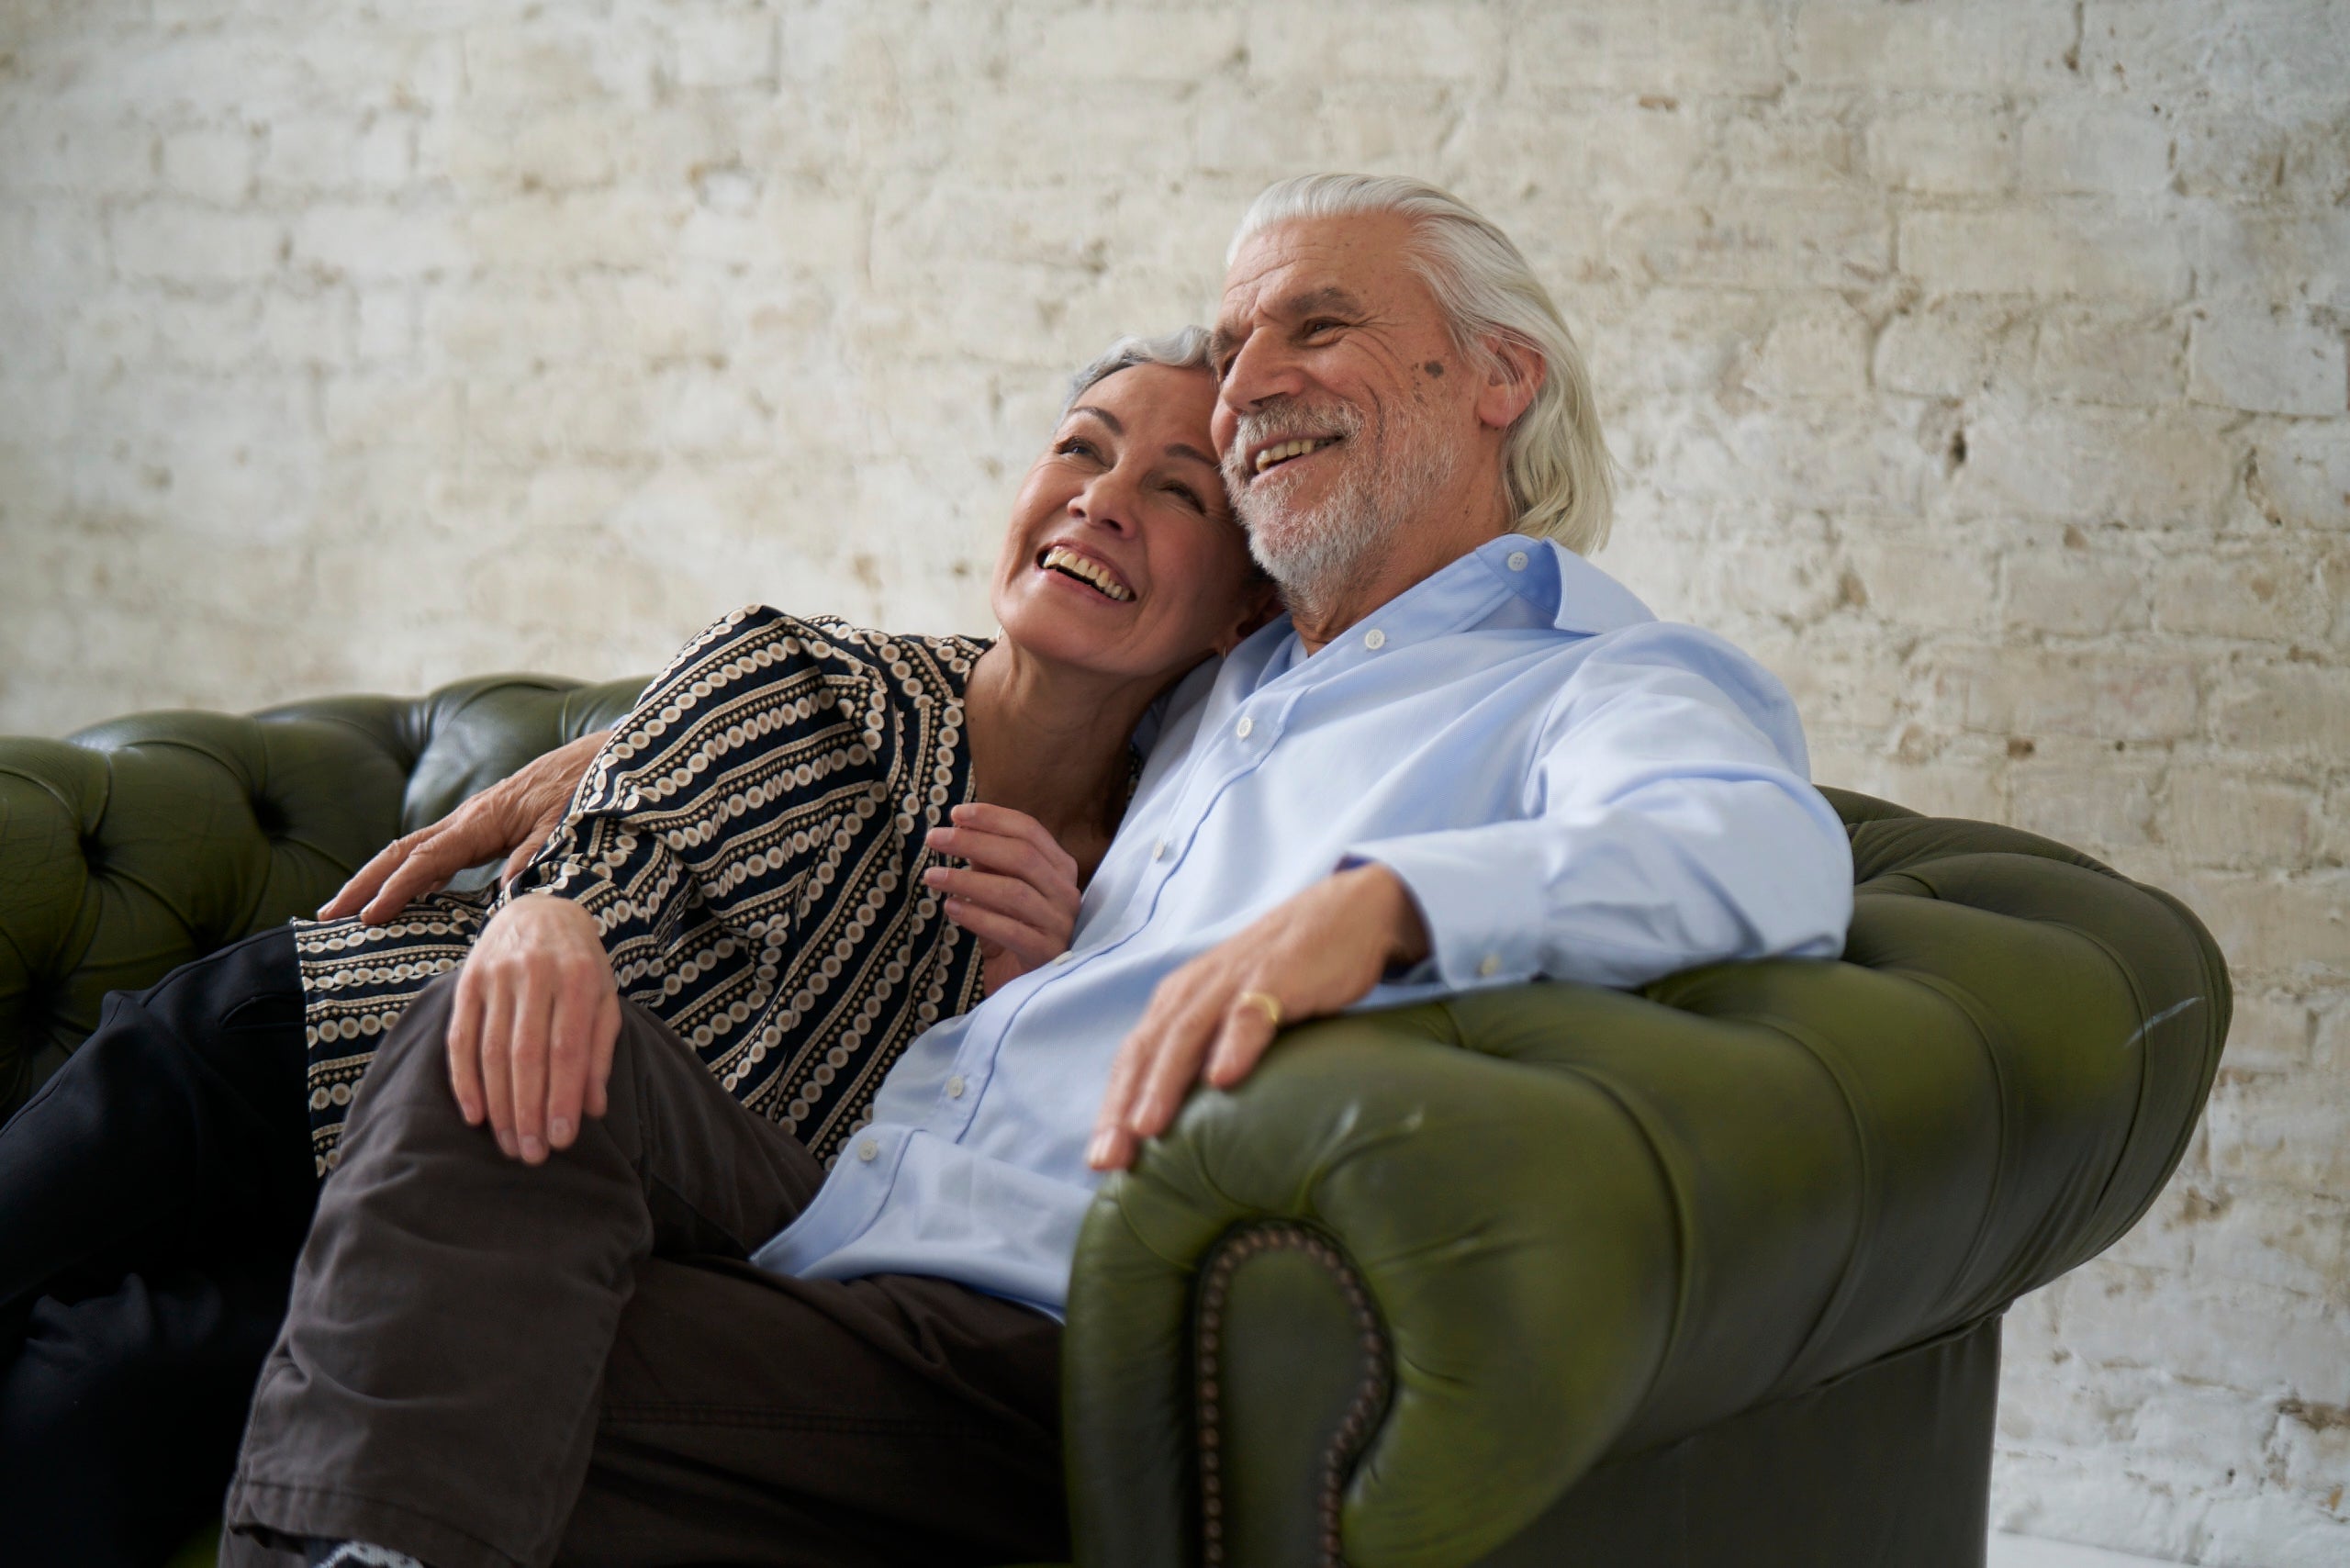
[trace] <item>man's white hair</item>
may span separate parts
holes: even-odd
[[[1542,386],[1508,431],[1503,456],[1518,532],[1551,537],[1577,553],[1589,554],[1606,543],[1612,516],[1613,466],[1600,429],[1586,366],[1571,330],[1518,249],[1501,229],[1451,194],[1411,177],[1324,174],[1295,177],[1267,187],[1246,210],[1227,252],[1228,266],[1251,236],[1284,221],[1382,212],[1394,212],[1412,220],[1416,241],[1406,258],[1444,310],[1456,345],[1482,372],[1496,363],[1484,340],[1497,336],[1532,350],[1545,364]]]

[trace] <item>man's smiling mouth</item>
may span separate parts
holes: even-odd
[[[1113,601],[1123,603],[1132,601],[1135,597],[1133,590],[1108,566],[1058,544],[1046,547],[1036,563],[1040,569],[1058,572],[1082,583]]]
[[[1342,438],[1336,436],[1318,436],[1294,439],[1271,443],[1257,452],[1253,465],[1253,476],[1259,476],[1282,464],[1337,443]]]

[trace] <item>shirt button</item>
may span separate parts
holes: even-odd
[[[946,1092],[949,1098],[958,1100],[963,1097],[967,1087],[965,1078],[960,1074],[950,1077],[946,1085]]]
[[[1386,640],[1383,631],[1374,629],[1365,633],[1363,640],[1364,645],[1369,649],[1375,651],[1382,647]]]
[[[1169,851],[1169,846],[1168,840],[1160,839],[1156,843],[1153,852],[1153,859],[1158,860],[1163,860],[1168,857]]]
[[[1510,554],[1506,559],[1506,566],[1510,571],[1523,571],[1528,564],[1529,558],[1526,552],[1518,551]]]
[[[870,1162],[876,1159],[879,1151],[878,1142],[869,1137],[861,1140],[856,1147],[856,1156],[861,1162]]]
[[[1235,732],[1237,738],[1246,739],[1253,730],[1253,719],[1244,715],[1237,723]]]
[[[1065,949],[1052,958],[1049,963],[1054,967],[1059,967],[1068,964],[1071,959],[1073,956],[1072,952]]]
[[[1497,956],[1489,954],[1481,960],[1477,972],[1481,978],[1489,978],[1497,973],[1500,968],[1500,961]]]

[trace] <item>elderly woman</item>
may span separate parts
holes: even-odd
[[[97,1032],[0,1134],[0,1502],[15,1562],[152,1562],[218,1504],[254,1378],[282,1315],[290,1271],[376,1041],[433,978],[463,964],[449,1070],[458,1104],[519,1160],[543,1162],[603,1109],[603,1075],[617,1023],[611,986],[576,983],[602,965],[744,1103],[829,1159],[868,1114],[871,1092],[914,1034],[1067,946],[1080,890],[1116,828],[1136,776],[1137,727],[1169,684],[1259,624],[1271,602],[1228,510],[1207,431],[1215,391],[1196,330],[1158,341],[1126,340],[1080,375],[1053,440],[1019,492],[991,585],[1000,639],[892,635],[755,606],[733,613],[689,642],[599,747],[546,844],[496,893],[430,893],[401,908],[404,846],[362,874],[320,920],[256,935],[109,1004]]]

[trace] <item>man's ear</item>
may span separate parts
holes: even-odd
[[[1260,578],[1253,580],[1244,590],[1244,607],[1242,612],[1215,642],[1215,652],[1220,655],[1228,655],[1242,642],[1279,615],[1283,608],[1275,584]]]
[[[1490,428],[1503,431],[1512,425],[1529,405],[1545,382],[1548,365],[1539,351],[1519,340],[1496,335],[1484,341],[1489,369],[1477,397],[1476,412],[1481,422]]]

